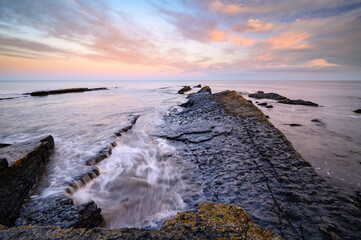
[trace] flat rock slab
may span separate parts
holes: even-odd
[[[178,213],[175,219],[164,222],[163,227],[159,230],[151,230],[130,228],[110,230],[101,228],[85,229],[76,229],[72,228],[62,229],[58,227],[48,227],[28,226],[13,228],[7,228],[0,225],[0,239],[94,239],[221,239],[266,239],[281,240],[282,238],[273,232],[259,226],[252,221],[247,213],[240,207],[230,204],[202,203],[197,206],[197,211],[191,212]]]
[[[264,114],[255,106],[233,91],[212,94],[190,94],[189,99],[182,112],[172,111],[165,117],[162,136],[170,141],[177,149],[177,157],[189,164],[188,174],[183,180],[186,186],[194,186],[182,197],[190,208],[196,208],[198,203],[211,201],[222,203],[231,203],[244,208],[256,223],[273,231],[286,239],[357,239],[361,234],[361,211],[353,200],[331,186],[315,172],[311,165],[298,154],[284,135],[269,122]]]
[[[5,157],[10,162],[9,167],[4,170],[0,173],[0,224],[12,226],[19,214],[20,209],[25,199],[33,186],[36,183],[39,171],[50,155],[54,147],[54,140],[52,136],[47,136],[47,137],[16,144],[0,149],[0,157]]]
[[[103,87],[101,88],[79,88],[61,89],[57,90],[41,91],[36,91],[29,93],[25,94],[27,95],[36,96],[44,96],[58,94],[73,93],[80,92],[97,91],[102,90],[106,90],[108,89]]]

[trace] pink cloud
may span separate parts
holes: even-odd
[[[255,33],[260,32],[264,32],[269,31],[273,29],[273,25],[270,23],[263,23],[258,19],[250,19],[244,24],[238,24],[232,27],[232,30],[239,32],[251,32]]]

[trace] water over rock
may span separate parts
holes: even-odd
[[[265,93],[261,91],[256,92],[258,93],[250,94],[247,96],[258,99],[267,99],[282,100],[287,99],[287,98],[276,93]]]
[[[0,156],[6,158],[10,166],[0,173],[0,224],[8,226],[12,226],[19,214],[20,209],[25,199],[37,180],[38,175],[41,168],[50,155],[54,147],[54,141],[53,137],[49,135],[49,136],[28,141],[21,143],[14,144],[10,146],[0,149]]]
[[[204,87],[198,91],[198,93],[207,92],[211,94],[212,94],[211,88],[208,86],[206,86]]]

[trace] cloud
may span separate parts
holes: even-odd
[[[287,49],[298,50],[310,48],[311,46],[310,44],[305,41],[310,37],[310,33],[303,32],[289,31],[291,32],[286,32],[282,33],[275,37],[271,37],[271,38],[266,40],[265,42],[270,43],[272,48],[275,49]]]
[[[269,31],[273,29],[273,25],[270,23],[263,23],[258,19],[250,19],[244,24],[237,24],[232,27],[232,30],[238,32],[253,32],[255,33],[260,32],[264,32]]]
[[[225,3],[219,0],[215,0],[211,1],[211,7],[216,11],[225,14],[232,14],[230,15],[236,14],[241,12],[242,10],[241,4],[229,3]]]

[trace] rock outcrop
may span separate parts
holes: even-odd
[[[101,214],[101,210],[93,201],[86,203],[82,205],[74,205],[73,200],[66,196],[57,196],[55,197],[49,197],[44,200],[40,202],[33,202],[26,206],[26,210],[22,212],[20,216],[17,220],[15,224],[17,226],[31,225],[44,226],[58,226],[62,228],[90,228],[99,227],[103,220]]]
[[[361,113],[361,109],[358,109],[353,112],[358,113],[360,114]]]
[[[37,96],[44,96],[58,94],[72,93],[85,92],[92,91],[107,90],[107,88],[103,87],[99,88],[79,88],[61,89],[57,90],[41,91],[35,91],[30,93],[26,93],[26,95]]]
[[[31,226],[12,228],[0,227],[0,239],[68,239],[72,238],[77,239],[173,239],[258,239],[281,240],[282,238],[273,232],[261,227],[253,222],[245,211],[240,207],[230,204],[208,203],[200,203],[196,212],[188,212],[178,213],[175,219],[172,219],[165,222],[160,230],[139,229],[131,228],[110,230],[98,228],[90,229],[76,229],[70,228],[66,229],[62,229],[58,227],[47,227]]]
[[[297,105],[314,106],[319,106],[319,105],[313,102],[309,101],[307,101],[299,99],[297,100],[296,100],[287,99],[278,101],[279,103],[286,104]]]
[[[184,94],[186,92],[191,90],[191,87],[189,86],[185,86],[179,90],[178,93],[179,94]]]
[[[228,91],[220,93],[212,94],[190,94],[183,111],[171,113],[165,116],[162,137],[166,138],[176,148],[178,157],[186,161],[190,174],[184,177],[185,184],[195,187],[183,199],[190,208],[195,207],[199,201],[205,202],[210,201],[222,203],[232,203],[245,209],[255,223],[275,232],[285,239],[357,239],[361,234],[361,211],[354,200],[334,188],[318,175],[309,163],[304,160],[295,150],[285,136],[268,121],[265,115],[255,106],[233,91]]]
[[[211,94],[212,94],[211,88],[208,86],[206,86],[204,87],[198,91],[198,93],[202,93],[207,92]]]
[[[7,159],[9,166],[4,171],[0,172],[0,224],[8,226],[12,226],[19,214],[20,209],[29,192],[36,182],[40,169],[49,157],[54,147],[54,140],[52,136],[47,136],[47,137],[16,144],[0,149],[0,156]]]
[[[287,98],[276,93],[264,93],[263,91],[259,91],[256,93],[247,95],[250,97],[258,99],[267,99],[282,100],[287,99]]]

